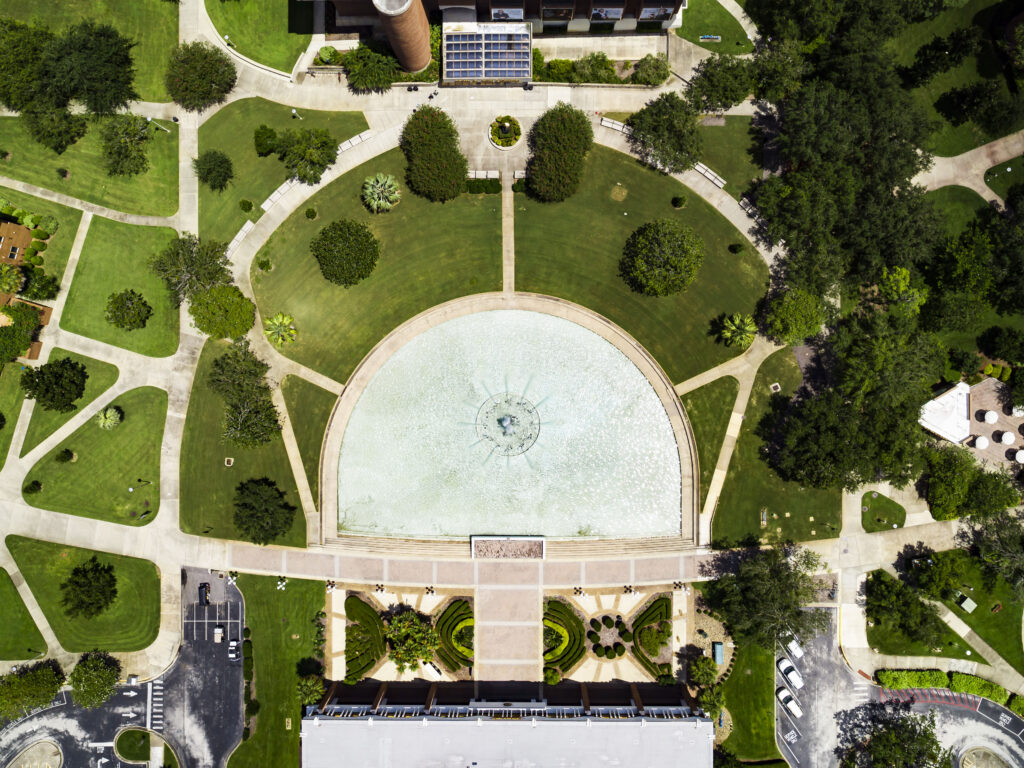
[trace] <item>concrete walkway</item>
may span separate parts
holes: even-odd
[[[985,171],[995,165],[1012,161],[1024,154],[1024,131],[1020,131],[953,157],[935,157],[931,168],[918,174],[912,181],[930,190],[952,185],[964,186],[976,192],[988,202],[1003,205],[1003,200],[986,185],[984,178]]]
[[[87,212],[120,222],[144,226],[161,226],[177,228],[177,216],[166,217],[152,216],[125,213],[104,207],[93,203],[68,196],[64,194],[6,177],[0,175],[0,185],[31,195],[55,202],[65,206]]]
[[[741,26],[749,40],[755,42],[760,38],[759,33],[755,25],[743,8],[734,0],[718,0],[721,6],[733,16]]]
[[[515,244],[514,221],[514,194],[512,188],[514,179],[507,173],[502,176],[502,191],[501,195],[502,203],[502,291],[506,294],[514,293],[515,277]]]

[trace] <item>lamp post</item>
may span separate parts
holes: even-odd
[[[165,131],[171,134],[171,131],[162,125],[151,117],[147,117],[147,123],[154,125],[160,129]]]
[[[297,112],[296,108],[291,108],[291,113],[293,118],[297,118],[301,120],[304,119]]]
[[[224,37],[225,42],[228,47],[234,47],[230,40],[229,35],[225,34]]]

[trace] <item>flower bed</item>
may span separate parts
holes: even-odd
[[[513,117],[507,115],[498,117],[490,126],[490,140],[497,146],[503,148],[510,148],[516,145],[519,141],[521,137],[521,128],[519,122]]]

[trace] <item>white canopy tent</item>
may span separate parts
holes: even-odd
[[[971,437],[970,387],[964,382],[959,382],[949,390],[923,405],[920,413],[919,422],[926,430],[953,443],[963,443]]]

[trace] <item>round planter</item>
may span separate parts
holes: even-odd
[[[492,135],[492,127],[494,123],[488,125],[487,134],[488,140],[493,147],[503,151],[509,151],[514,149],[519,146],[522,141],[521,127],[517,120],[509,116],[500,116],[503,117],[508,117],[520,130],[520,134],[515,143],[509,146],[502,146],[496,142]],[[497,122],[502,118],[498,118],[493,122]]]

